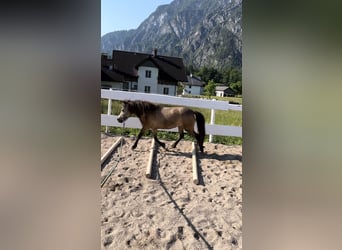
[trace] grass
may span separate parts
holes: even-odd
[[[223,125],[238,126],[242,126],[242,112],[230,110],[226,111],[220,110],[215,110],[215,124]],[[238,137],[224,136],[219,136],[215,135],[213,138],[213,142],[228,145],[242,145],[242,138]],[[158,138],[166,140],[176,140],[180,134],[176,133],[162,131],[158,131]],[[112,100],[112,114],[118,115],[121,109],[121,105],[120,101],[116,101]],[[194,110],[201,112],[204,116],[207,124],[210,120],[210,109],[192,108]],[[132,135],[137,136],[140,130],[141,129],[135,129],[125,128],[124,135],[128,136]],[[108,106],[108,99],[101,99],[101,110],[102,114],[107,114]],[[116,127],[109,127],[109,132],[115,134],[122,134],[122,128]],[[242,98],[226,97],[220,97],[224,100],[231,100],[237,103],[242,103]],[[193,138],[185,134],[185,140],[193,140]],[[101,126],[101,132],[105,132],[105,126]],[[209,136],[207,135],[204,141],[208,141]],[[149,136],[152,134],[148,133],[145,135]]]
[[[209,99],[213,99],[223,101],[229,101],[229,103],[240,104],[242,104],[242,97],[225,97],[211,96],[211,97],[200,95],[183,95],[183,97],[196,98]]]

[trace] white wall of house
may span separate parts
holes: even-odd
[[[158,75],[159,71],[158,68],[152,67],[140,66],[138,70],[138,92],[145,92],[145,89],[149,88],[150,89],[150,93],[157,93],[158,89],[157,90]],[[146,72],[150,72],[151,73],[146,73]]]
[[[183,94],[199,95],[201,95],[203,92],[203,88],[199,86],[189,85],[185,85],[183,92]]]
[[[158,84],[157,89],[157,93],[160,94],[165,94],[173,96],[177,95],[176,94],[176,86],[172,85],[170,85]],[[167,93],[163,92],[165,91],[169,93]]]
[[[216,91],[216,96],[223,97],[224,95],[224,91]]]
[[[101,85],[109,86],[113,89],[125,90],[132,91],[136,91],[144,93],[145,91],[149,89],[149,93],[165,94],[173,96],[176,95],[176,86],[174,85],[158,84],[158,76],[159,72],[158,68],[152,67],[140,66],[138,70],[138,82],[109,82],[105,81],[101,82]],[[136,89],[134,88],[135,84],[137,87]],[[148,73],[145,72],[148,71]]]

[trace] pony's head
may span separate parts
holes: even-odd
[[[129,101],[124,101],[123,100],[122,105],[121,111],[117,119],[118,122],[121,123],[125,122],[131,115],[130,111],[129,110]]]

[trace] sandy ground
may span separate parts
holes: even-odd
[[[118,148],[102,166],[101,179],[105,176],[115,167],[111,176],[101,190],[102,197],[101,204],[101,249],[235,249],[242,249],[242,146],[227,146],[219,144],[205,143],[205,154],[198,153],[199,175],[200,184],[193,184],[192,175],[192,158],[191,151],[192,141],[181,141],[175,149],[170,149],[172,141],[166,141],[167,150],[157,147],[153,168],[153,174],[151,179],[146,178],[145,175],[152,138],[142,138],[134,151],[129,148],[134,143],[134,138],[125,137],[122,149]],[[102,156],[119,137],[101,134],[101,150]]]

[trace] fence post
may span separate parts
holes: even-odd
[[[110,99],[108,99],[108,104],[107,115],[111,115],[112,100]],[[105,132],[108,133],[108,126],[106,126]],[[112,88],[109,88],[110,91],[112,91]]]
[[[215,124],[215,109],[211,109],[211,114],[210,123],[211,125]],[[213,140],[213,136],[211,133],[209,136],[209,141],[211,144]],[[214,101],[215,101],[215,99],[211,99]]]

